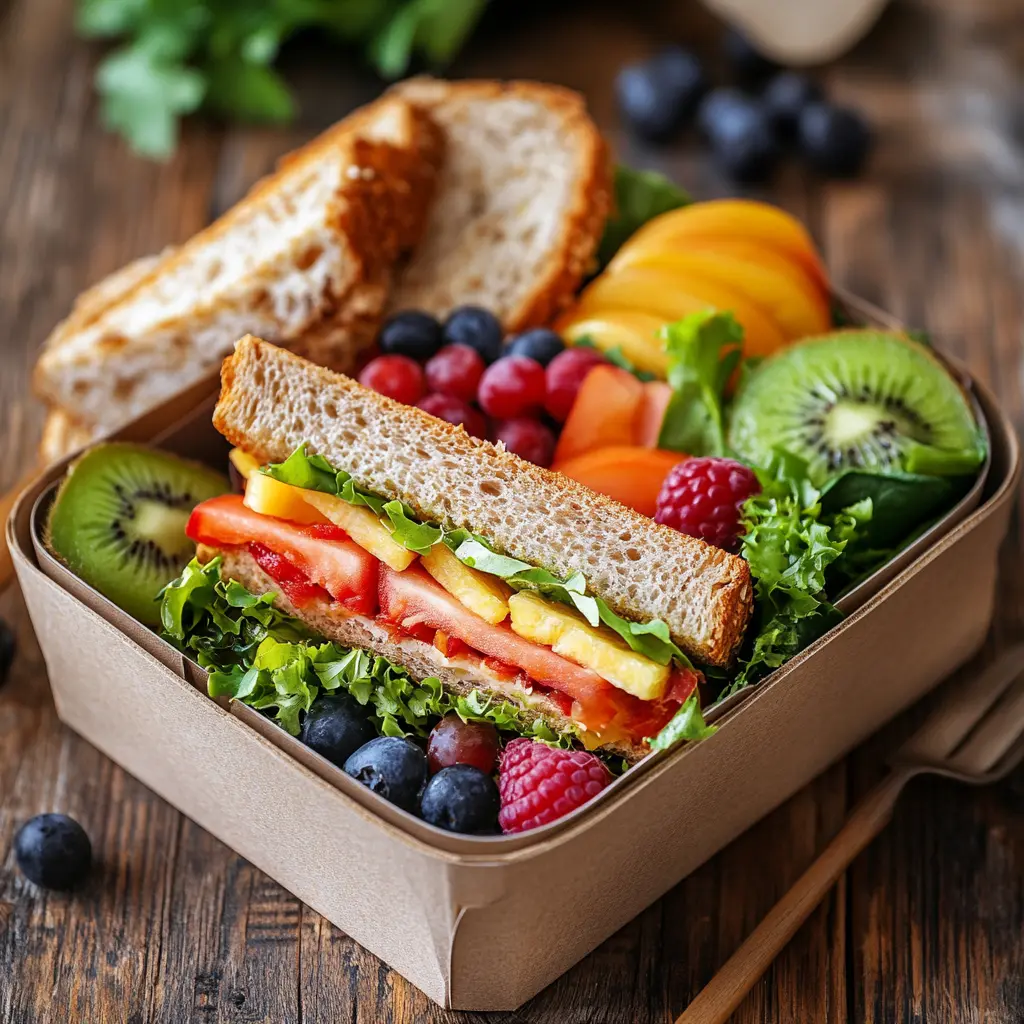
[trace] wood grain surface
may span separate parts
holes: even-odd
[[[492,1015],[446,1013],[249,864],[165,804],[58,723],[21,597],[8,591],[0,607],[20,635],[13,677],[0,693],[0,1020],[3,1024],[148,1022],[518,1022],[624,1024],[671,1021],[839,827],[851,802],[877,779],[884,754],[907,724],[895,723],[736,841],[518,1012]],[[878,128],[879,144],[867,175],[850,183],[822,183],[791,165],[761,195],[807,219],[838,282],[934,334],[940,348],[964,360],[1021,426],[1024,221],[1023,20],[1011,0],[895,2],[866,41],[822,74],[834,96],[861,105]],[[280,154],[375,92],[374,80],[314,41],[286,53],[286,69],[299,90],[303,115],[285,131],[189,124],[176,157],[162,165],[140,162],[98,126],[91,88],[96,51],[71,37],[72,0],[0,0],[0,493],[30,466],[43,414],[26,386],[39,343],[82,288],[129,259],[184,239],[236,199]],[[915,784],[899,806],[893,827],[860,858],[735,1015],[742,1024],[838,1024],[900,1022],[1013,1024],[1024,1019],[1024,775],[976,793],[942,782]],[[611,82],[616,67],[668,38],[708,46],[717,29],[698,5],[678,3],[528,7],[499,3],[456,73],[548,78],[584,90],[624,160],[665,169],[701,197],[733,193],[692,141],[671,150],[643,150],[630,143],[614,119]],[[93,838],[99,865],[89,884],[71,896],[43,894],[20,878],[9,850],[18,823],[47,809],[77,816]],[[1016,516],[1002,554],[1001,589],[988,652],[1024,633],[1021,522]]]

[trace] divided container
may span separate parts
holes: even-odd
[[[988,428],[992,450],[985,482],[903,556],[873,576],[848,605],[848,618],[759,686],[715,708],[719,731],[705,742],[648,758],[582,810],[536,832],[505,838],[464,837],[443,832],[389,805],[255,712],[205,696],[205,672],[65,570],[42,547],[39,526],[66,462],[54,466],[22,495],[7,524],[8,543],[48,669],[59,718],[145,784],[242,855],[446,1007],[479,1010],[513,1009],[531,997],[712,855],[966,661],[983,643],[993,612],[998,547],[1006,531],[1020,469],[1018,443],[1012,428],[984,387],[971,386]],[[228,448],[209,423],[217,385],[206,381],[130,425],[117,435],[221,464]]]

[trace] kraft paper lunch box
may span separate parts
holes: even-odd
[[[51,468],[22,495],[5,527],[14,563],[44,656],[59,717],[108,756],[386,962],[440,1004],[453,1009],[496,1010],[517,1008],[725,845],[966,661],[982,645],[993,614],[998,547],[1006,532],[1020,470],[1018,438],[986,388],[970,383],[988,430],[991,453],[984,482],[911,548],[846,599],[847,619],[766,681],[711,711],[719,732],[700,743],[647,758],[585,808],[543,829],[513,837],[466,837],[443,832],[384,802],[250,708],[212,700],[205,694],[205,672],[62,568],[41,545],[39,524],[68,460]],[[127,426],[119,435],[222,465],[228,447],[209,423],[217,385],[209,380]],[[860,318],[884,322],[882,315],[856,304]]]

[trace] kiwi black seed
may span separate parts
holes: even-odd
[[[754,465],[766,466],[777,446],[808,460],[811,478],[818,483],[848,468],[895,471],[912,470],[937,476],[971,472],[983,460],[984,446],[976,419],[960,386],[928,350],[898,333],[870,330],[845,330],[797,343],[766,360],[750,374],[736,398],[730,418],[729,445],[740,457]]]
[[[161,451],[127,443],[108,443],[95,446],[73,464],[55,499],[48,521],[47,545],[74,573],[140,621],[153,625],[159,621],[159,607],[154,598],[163,586],[176,577],[194,553],[194,546],[185,533],[186,522],[195,504],[229,490],[228,482],[220,473]]]

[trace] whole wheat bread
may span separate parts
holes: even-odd
[[[388,306],[393,311],[416,307],[442,317],[461,304],[477,304],[494,312],[509,332],[548,323],[571,299],[590,267],[612,205],[611,167],[607,148],[578,94],[559,87],[530,82],[465,81],[456,83],[419,77],[396,86],[391,92],[427,111],[445,134],[446,156],[424,237],[397,279]]]
[[[449,692],[465,696],[475,689],[500,700],[510,700],[520,706],[526,720],[542,719],[558,733],[577,729],[553,700],[540,691],[525,687],[522,683],[490,672],[477,658],[459,657],[447,658],[432,644],[410,637],[396,640],[393,633],[372,619],[357,615],[339,613],[326,601],[317,598],[297,609],[272,578],[268,577],[244,548],[215,549],[204,545],[199,548],[198,556],[204,563],[216,555],[223,557],[221,572],[224,577],[236,580],[254,594],[276,593],[274,604],[285,613],[301,619],[317,634],[342,645],[372,651],[405,668],[416,681],[435,676]],[[635,762],[649,751],[645,745],[622,740],[606,744],[601,748]]]
[[[100,430],[117,426],[210,372],[242,333],[257,329],[325,364],[350,367],[358,349],[371,339],[384,306],[391,267],[400,252],[414,245],[422,231],[442,153],[442,138],[426,114],[395,96],[354,114],[282,162],[278,171],[258,184],[240,204],[170,255],[109,282],[50,337],[36,369],[35,387],[47,401],[62,408],[73,420]]]
[[[637,620],[664,619],[677,644],[698,661],[713,665],[728,665],[739,646],[751,612],[752,592],[748,566],[742,559],[651,520],[559,474],[538,467],[418,409],[400,404],[250,335],[241,340],[222,368],[222,392],[214,414],[214,426],[232,442],[266,463],[282,461],[304,441],[371,492],[404,501],[422,518],[469,529],[487,538],[501,552],[564,575],[581,570],[593,590],[621,615]]]

